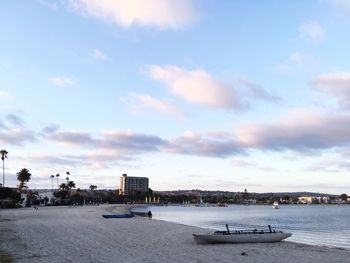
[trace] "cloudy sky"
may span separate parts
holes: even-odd
[[[241,191],[311,191],[334,193],[350,192],[350,59],[350,0],[267,1],[165,0],[17,0],[3,2],[0,11],[1,40],[0,45],[0,147],[9,152],[6,162],[6,186],[16,186],[16,173],[22,168],[28,168],[33,176],[28,186],[35,188],[51,188],[50,175],[60,173],[62,181],[67,170],[71,173],[71,177],[81,189],[95,183],[100,188],[117,189],[122,172],[132,176],[146,176],[150,178],[150,187],[155,190],[194,189]]]

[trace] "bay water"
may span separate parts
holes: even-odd
[[[152,206],[140,209],[140,211],[151,209],[154,219],[156,219],[216,230],[226,230],[225,224],[228,224],[231,230],[240,229],[247,229],[262,228],[267,229],[267,225],[271,225],[274,229],[292,233],[293,235],[287,240],[301,243],[333,247],[340,247],[350,249],[350,205],[280,205],[280,209],[274,209],[270,206],[264,205],[230,205],[227,207],[206,207],[184,206]]]

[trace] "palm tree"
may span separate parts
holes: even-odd
[[[66,184],[64,183],[62,183],[59,187],[60,190],[58,192],[54,193],[55,197],[58,197],[62,199],[66,199],[68,195],[68,190],[67,190],[68,188]]]
[[[5,187],[5,174],[4,161],[6,157],[7,159],[7,155],[9,153],[5,150],[1,150],[0,153],[3,164],[3,185],[1,186]]]
[[[55,176],[53,175],[50,176],[52,183],[52,191],[53,189],[53,181]]]
[[[62,183],[59,188],[62,190],[66,190],[67,189],[67,185],[64,183]]]
[[[69,181],[67,185],[69,189],[74,188],[76,187],[74,182],[73,181]]]
[[[67,177],[66,177],[67,184],[68,186],[69,177],[68,176],[71,174],[67,171],[66,173]]]
[[[60,174],[57,173],[56,175],[57,183],[57,187],[59,187],[59,179],[58,179],[60,175]]]
[[[95,194],[94,190],[98,188],[97,187],[96,185],[90,185],[90,187],[89,187],[92,193],[92,196],[94,200],[94,203],[96,201],[95,198]]]
[[[67,187],[69,190],[69,196],[71,196],[71,189],[76,187],[75,183],[73,181],[69,181],[67,185]]]
[[[31,174],[28,169],[24,168],[20,170],[17,174],[17,180],[20,181],[19,190],[21,191],[25,185],[25,182],[28,182],[31,178]]]

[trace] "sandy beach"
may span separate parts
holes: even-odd
[[[117,212],[125,212],[128,208],[124,206],[106,205],[100,206],[70,207],[45,207],[35,210],[30,208],[6,210],[0,210],[0,262],[139,262],[276,262],[349,262],[350,251],[345,249],[312,246],[284,241],[279,243],[263,244],[238,244],[198,245],[193,241],[192,233],[205,233],[209,230],[140,217],[129,219],[103,219],[102,214]]]

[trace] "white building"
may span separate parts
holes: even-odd
[[[140,192],[147,192],[149,189],[149,179],[146,177],[131,177],[126,175],[128,174],[123,174],[120,178],[119,190],[119,194],[122,195],[128,195],[131,191]]]
[[[307,196],[301,196],[303,197],[298,197],[299,203],[304,204],[315,204],[313,203],[328,204],[329,202],[329,197],[323,197]]]

